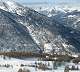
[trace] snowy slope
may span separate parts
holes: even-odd
[[[9,13],[0,9],[0,51],[31,51],[35,52],[39,51],[39,49],[37,45],[33,40],[29,33],[28,29],[22,25],[18,23],[12,19],[8,16],[7,16]]]
[[[7,11],[14,13],[16,13],[20,15],[23,15],[25,12],[25,10],[23,6],[13,1],[1,1],[0,4],[0,8]]]
[[[0,56],[0,72],[18,72],[19,69],[27,70],[27,69],[31,71],[29,72],[54,72],[52,71],[56,72],[59,71],[60,72],[64,72],[64,69],[60,69],[54,70],[53,69],[49,70],[46,69],[46,70],[39,69],[35,67],[31,67],[31,65],[34,65],[35,66],[37,62],[37,64],[40,63],[44,64],[49,68],[53,68],[53,65],[51,61],[29,61],[23,60],[12,58],[8,59],[6,56],[7,59],[3,59],[3,56]],[[20,66],[22,65],[27,65],[25,66]],[[49,67],[48,65],[49,63]],[[8,68],[7,66],[8,64]]]
[[[57,5],[58,6],[46,7],[47,8],[43,7],[36,9],[38,10],[34,9],[37,11],[43,14],[49,16],[47,17],[51,17],[49,18],[54,22],[55,21],[61,25],[62,25],[70,29],[71,29],[70,33],[76,36],[75,37],[75,39],[79,41],[80,36],[79,38],[79,36],[77,36],[80,35],[80,7],[79,6],[75,6],[63,5],[61,6],[60,4],[59,6]],[[75,34],[78,34],[79,35],[77,35]],[[64,33],[65,35],[65,32]],[[80,44],[79,42],[78,43]],[[76,46],[77,46],[77,45],[76,44]]]
[[[74,65],[75,65],[76,68],[78,65],[79,69],[79,70],[69,70],[69,72],[80,72],[80,65],[79,63],[77,64],[72,63],[68,62],[61,62],[60,64],[58,63],[54,64],[56,63],[53,61],[29,61],[23,60],[12,58],[8,59],[8,57],[5,58],[7,59],[3,59],[3,56],[0,56],[0,72],[18,72],[20,68],[21,69],[27,71],[25,70],[29,70],[31,72],[64,72],[65,66],[68,65],[70,67]],[[49,68],[51,69],[49,70],[45,69],[47,70],[45,70],[37,68],[36,67],[37,64],[37,67],[40,63],[45,65]],[[57,67],[56,69],[54,68]]]

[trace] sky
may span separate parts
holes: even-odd
[[[52,4],[57,3],[80,3],[80,0],[15,0],[21,3],[40,3],[38,2],[43,3],[45,2],[50,3],[54,3]]]

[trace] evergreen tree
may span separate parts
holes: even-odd
[[[69,67],[67,65],[64,70],[64,72],[69,72]]]

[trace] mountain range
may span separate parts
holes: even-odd
[[[45,52],[48,46],[48,50],[49,48],[53,54],[53,52],[60,53],[67,52],[67,53],[71,52],[70,53],[76,52],[74,53],[80,52],[80,31],[69,26],[65,26],[63,22],[63,25],[58,18],[59,17],[58,14],[54,17],[53,16],[49,17],[46,15],[36,11],[30,8],[26,7],[23,6],[15,2],[9,1],[5,2],[0,2],[0,50],[3,51],[23,51],[40,52]],[[66,21],[65,22],[66,24]]]

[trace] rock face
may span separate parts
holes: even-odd
[[[33,10],[22,6],[16,3],[15,3],[7,2],[9,3],[5,3],[6,5],[6,9],[0,9],[0,47],[1,51],[7,51],[5,50],[14,51],[31,51],[35,52],[41,50],[43,50],[44,52],[45,48],[44,50],[46,43],[48,47],[46,47],[46,48],[50,47],[50,51],[52,49],[51,53],[52,51],[53,53],[53,51],[58,53],[69,52],[76,52],[80,51],[79,46],[80,48],[80,44],[78,38],[79,40],[80,33],[77,31],[73,29],[60,24],[58,21],[54,20],[52,20],[48,17]],[[12,5],[10,8],[9,4],[14,4],[16,5]],[[74,33],[71,33],[71,31],[74,31]],[[5,6],[3,3],[3,7],[5,7]],[[15,6],[15,8],[13,7],[12,6]],[[52,46],[49,46],[50,45]]]

